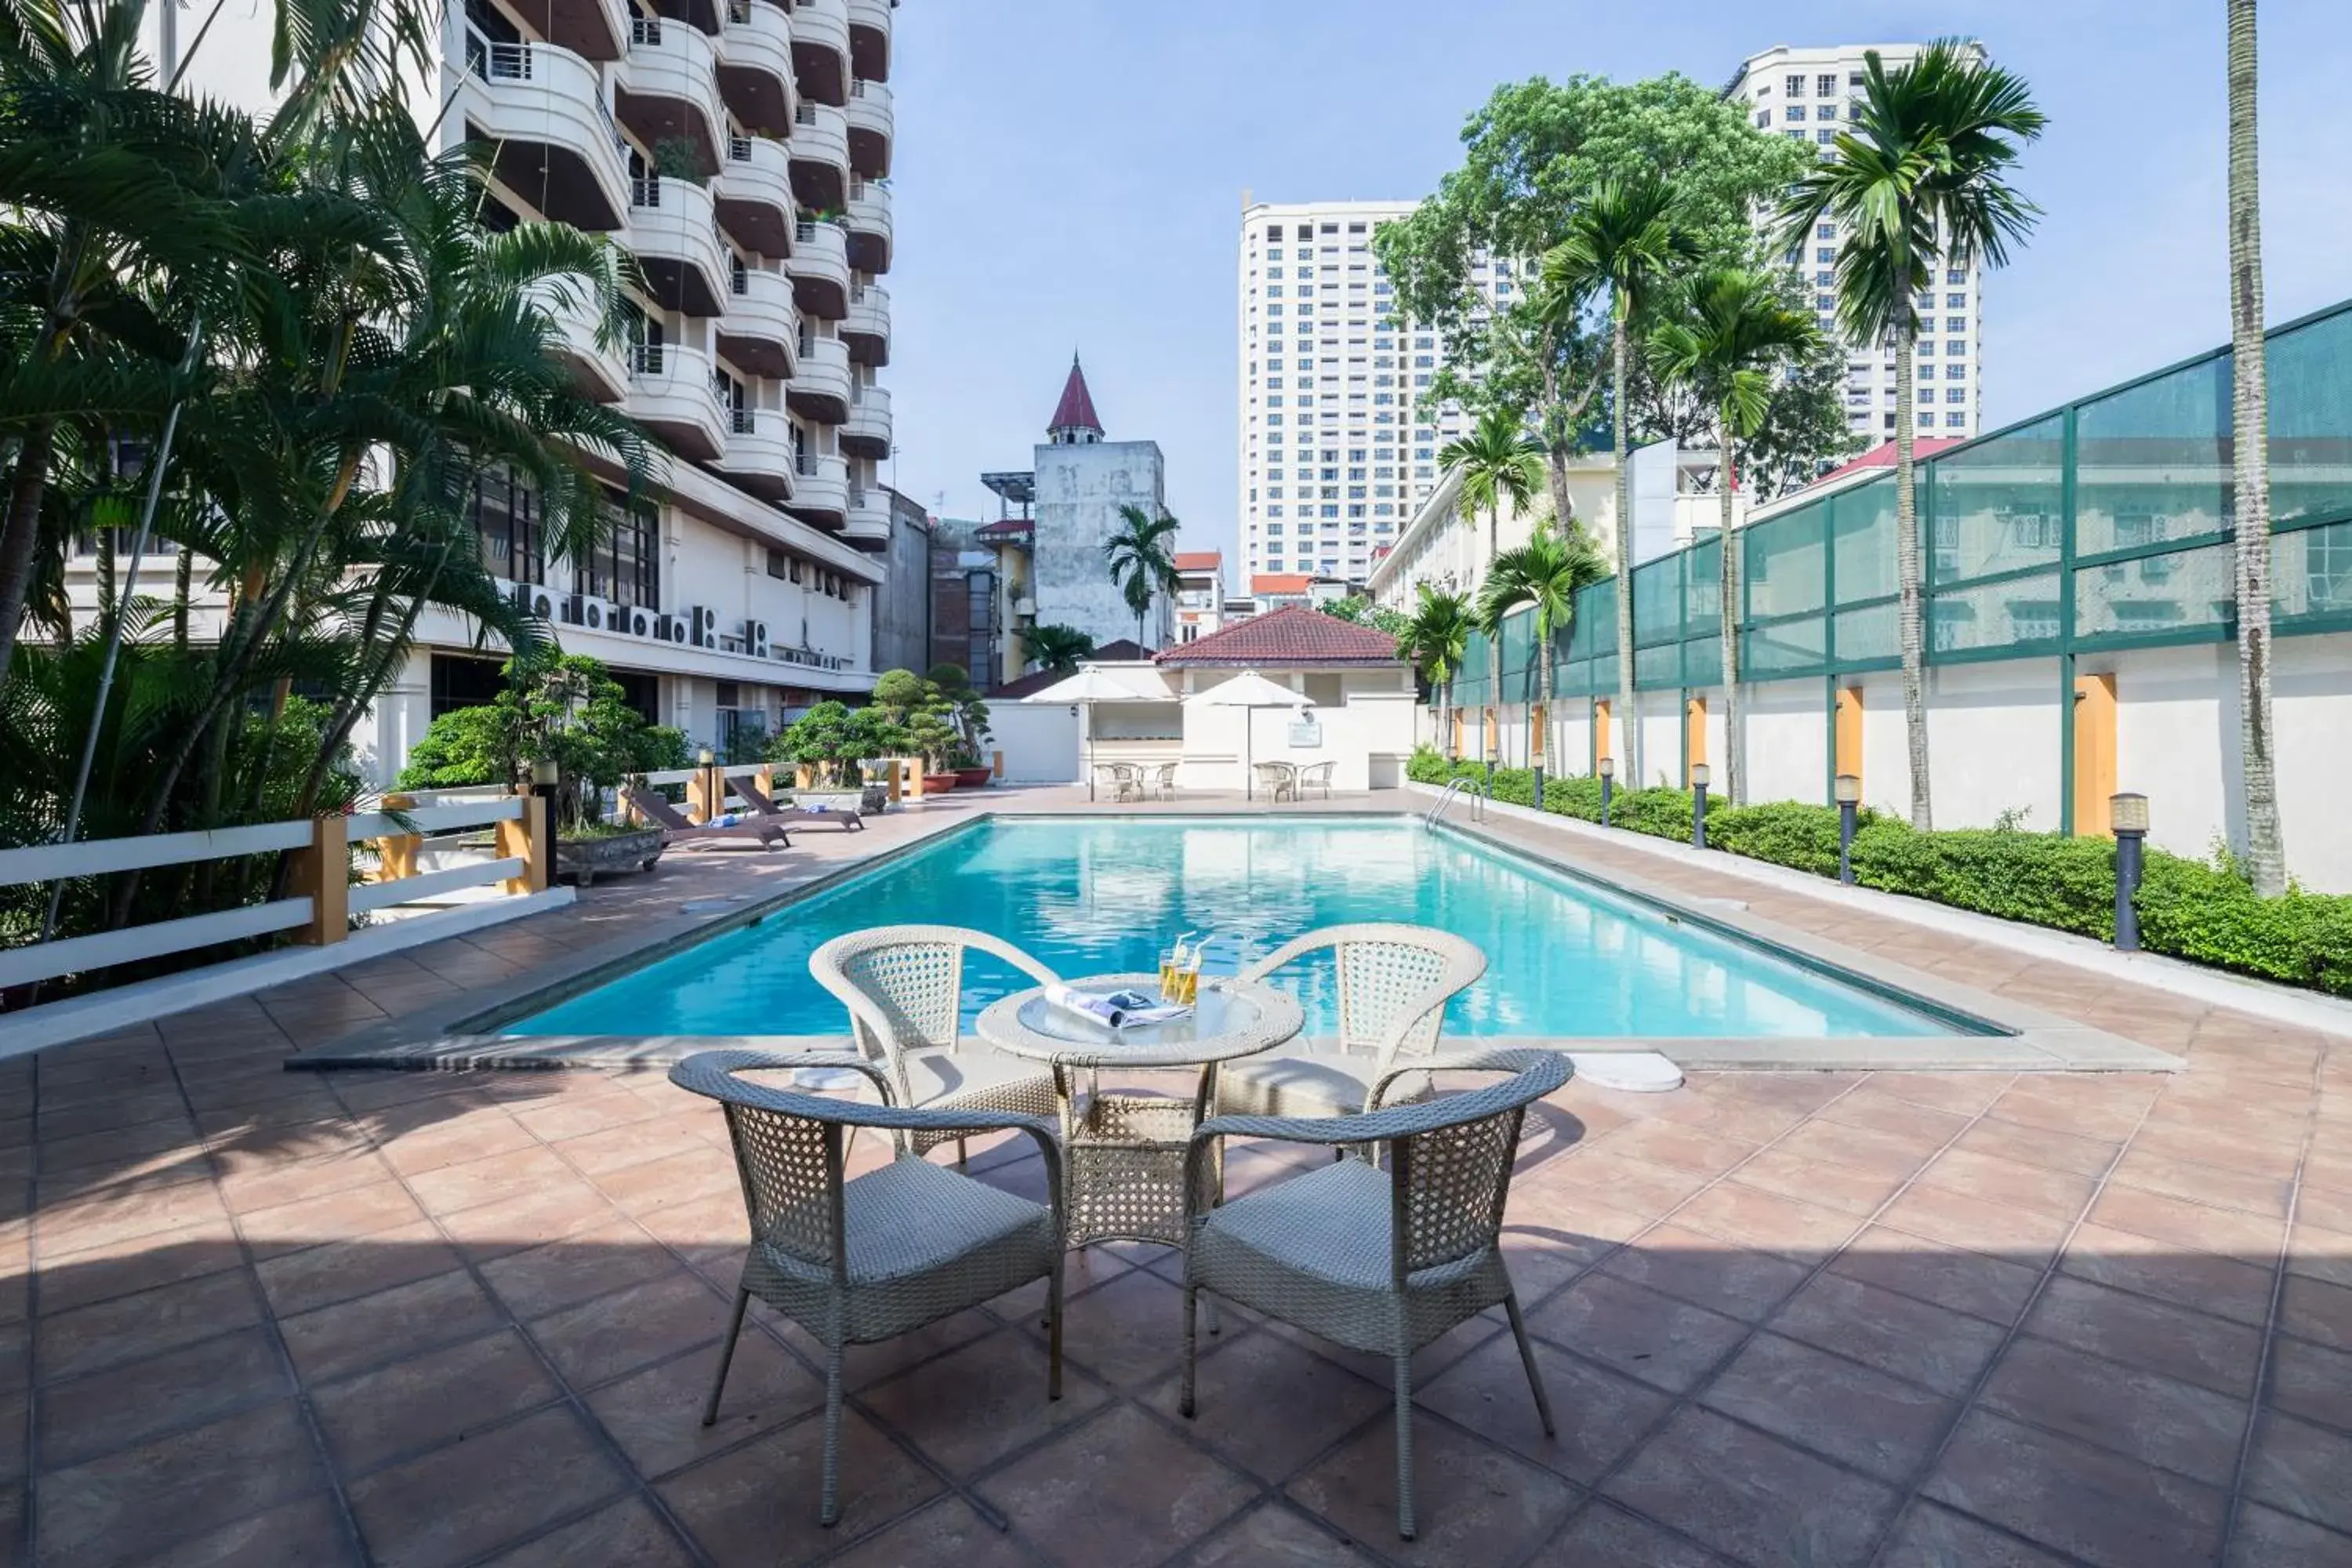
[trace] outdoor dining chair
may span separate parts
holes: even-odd
[[[897,1105],[939,1110],[1001,1112],[1055,1118],[1059,1109],[1050,1068],[961,1038],[959,1008],[966,952],[984,952],[1042,984],[1060,984],[1060,977],[1018,948],[983,931],[945,925],[896,925],[845,933],[821,945],[808,959],[812,976],[847,1007],[856,1049],[886,1073]],[[964,1137],[910,1128],[900,1142],[917,1154],[953,1139],[961,1164],[966,1152]]]
[[[713,1426],[749,1301],[754,1295],[816,1338],[826,1354],[820,1519],[828,1527],[838,1520],[839,1444],[845,1347],[893,1339],[1041,1278],[1047,1279],[1048,1398],[1061,1397],[1064,1238],[1058,1199],[1035,1203],[907,1153],[855,1179],[845,1177],[845,1149],[853,1130],[868,1127],[940,1139],[1009,1130],[1034,1139],[1044,1158],[1048,1194],[1059,1193],[1059,1148],[1052,1121],[1003,1111],[909,1109],[891,1104],[888,1074],[848,1053],[733,1051],[697,1053],[671,1068],[673,1083],[723,1105],[751,1233],[734,1307],[701,1425]],[[796,1092],[743,1079],[747,1072],[811,1068],[850,1068],[870,1078],[885,1101],[879,1105]]]
[[[1259,785],[1272,800],[1277,803],[1285,799],[1296,800],[1297,796],[1297,772],[1292,764],[1276,762],[1267,762],[1254,764]]]
[[[1151,789],[1158,798],[1175,799],[1177,791],[1176,779],[1179,764],[1171,762],[1159,764],[1151,781]]]
[[[1487,960],[1478,947],[1447,931],[1403,924],[1367,923],[1327,927],[1302,934],[1242,970],[1242,980],[1261,981],[1301,960],[1331,953],[1336,984],[1337,1037],[1326,1042],[1295,1045],[1226,1064],[1220,1069],[1215,1107],[1218,1115],[1336,1116],[1364,1110],[1372,1084],[1396,1066],[1435,1052],[1446,1005],[1484,974]],[[1424,1089],[1426,1079],[1418,1079],[1408,1089]]]
[[[1307,765],[1298,773],[1296,788],[1296,797],[1303,799],[1306,790],[1319,788],[1326,799],[1330,799],[1332,792],[1332,781],[1336,764],[1329,760]]]
[[[1523,1050],[1451,1055],[1424,1060],[1427,1069],[1513,1073],[1507,1081],[1414,1105],[1329,1118],[1217,1117],[1198,1127],[1186,1152],[1184,1356],[1180,1408],[1188,1419],[1195,1414],[1196,1318],[1199,1294],[1204,1290],[1350,1349],[1390,1358],[1393,1381],[1399,1533],[1408,1541],[1415,1536],[1412,1443],[1412,1353],[1496,1303],[1506,1307],[1545,1434],[1554,1433],[1552,1413],[1500,1247],[1500,1231],[1525,1108],[1568,1081],[1571,1064],[1559,1052]],[[1232,1136],[1339,1147],[1342,1159],[1214,1207],[1213,1144]],[[1348,1146],[1386,1145],[1385,1166],[1343,1155]],[[1387,1082],[1374,1083],[1371,1104],[1378,1105]]]

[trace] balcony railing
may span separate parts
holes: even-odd
[[[630,371],[635,374],[657,375],[664,374],[666,343],[637,342],[628,345],[627,359]]]
[[[749,408],[734,407],[730,410],[730,433],[738,435],[747,435],[754,433],[757,427],[756,411]]]
[[[663,41],[663,27],[661,20],[657,17],[636,16],[632,17],[631,40],[633,44],[657,46]]]

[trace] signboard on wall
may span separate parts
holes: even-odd
[[[1305,718],[1292,721],[1287,727],[1287,744],[1294,749],[1310,749],[1321,747],[1324,742],[1319,720]]]

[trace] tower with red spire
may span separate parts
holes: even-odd
[[[1049,446],[1092,445],[1103,441],[1105,433],[1095,409],[1077,353],[1074,349],[1071,369],[1047,428]]]

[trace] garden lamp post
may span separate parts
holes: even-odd
[[[1708,787],[1711,781],[1711,770],[1707,764],[1701,763],[1691,765],[1690,773],[1693,793],[1693,847],[1701,849],[1706,848],[1706,822]]]
[[[1612,809],[1613,795],[1613,778],[1615,768],[1613,757],[1605,755],[1598,759],[1597,767],[1601,787],[1601,826],[1605,828],[1611,826]]]
[[[2119,793],[2110,796],[2110,820],[2116,845],[2115,924],[2115,947],[2119,951],[2137,951],[2141,944],[2136,905],[2136,894],[2142,877],[2144,841],[2150,823],[2147,798],[2138,793]]]
[[[1834,778],[1833,792],[1839,813],[1839,879],[1842,884],[1852,885],[1854,880],[1851,862],[1851,848],[1856,828],[1861,783],[1859,776],[1841,773]]]
[[[530,769],[531,794],[546,803],[542,832],[536,833],[530,847],[536,874],[533,879],[539,887],[553,886],[555,835],[558,829],[560,766],[553,759],[542,758],[533,761]]]

